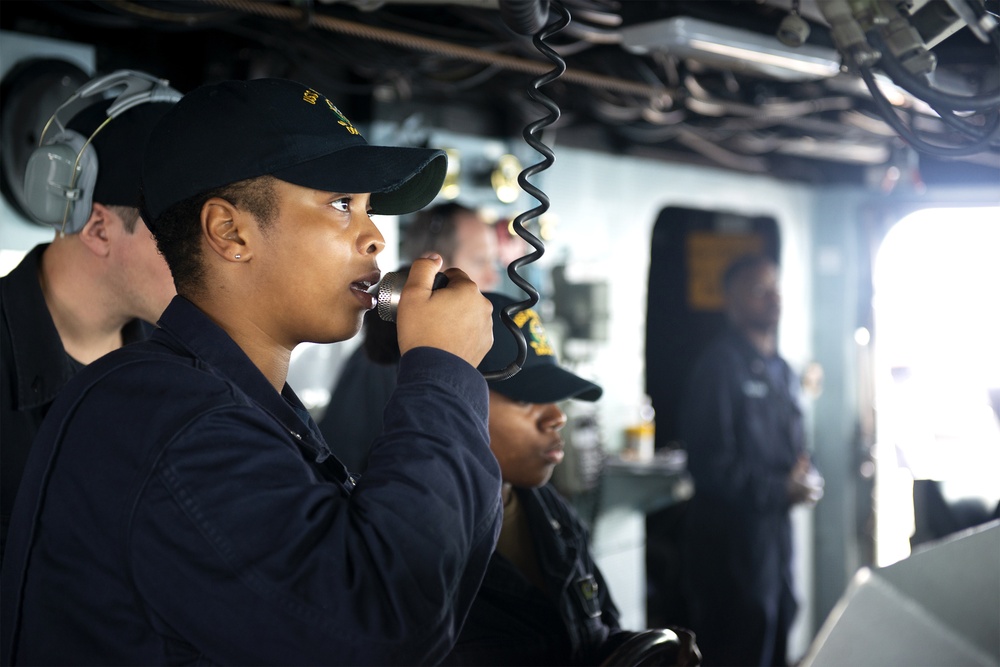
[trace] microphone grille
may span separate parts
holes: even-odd
[[[399,272],[391,272],[385,274],[379,284],[379,288],[377,296],[377,312],[380,318],[387,322],[395,322],[396,312],[403,283],[405,282],[405,275]]]

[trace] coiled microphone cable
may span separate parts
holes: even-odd
[[[533,45],[555,64],[554,68],[533,80],[528,90],[529,97],[547,109],[549,113],[544,117],[527,125],[522,134],[525,141],[544,157],[541,161],[522,170],[518,176],[518,183],[523,190],[537,199],[539,205],[520,214],[512,221],[511,226],[516,234],[532,247],[533,251],[510,262],[506,270],[512,282],[526,294],[527,298],[504,307],[500,314],[500,319],[514,337],[518,351],[515,360],[503,369],[481,371],[486,381],[501,381],[511,378],[520,371],[527,357],[527,344],[523,333],[513,320],[516,314],[535,305],[540,298],[537,291],[517,270],[537,260],[544,254],[544,244],[526,228],[525,223],[545,213],[551,207],[548,197],[527,179],[549,168],[555,161],[554,152],[535,136],[560,119],[561,111],[554,101],[541,92],[540,88],[556,80],[567,70],[566,62],[544,41],[570,24],[570,13],[560,2],[551,1],[556,17],[545,26],[549,14],[548,0],[502,0],[501,13],[511,29],[522,34],[533,34]],[[406,272],[399,271],[386,274],[369,292],[377,295],[377,307],[379,318],[393,323],[401,291],[406,279]],[[448,284],[445,274],[437,274],[434,289]]]
[[[511,281],[527,295],[526,299],[510,304],[502,309],[500,319],[515,337],[518,349],[517,358],[504,369],[482,372],[487,381],[506,380],[519,372],[527,357],[527,344],[523,334],[513,320],[516,314],[535,305],[539,299],[538,291],[517,270],[536,261],[544,254],[544,244],[525,227],[525,223],[545,213],[550,208],[550,199],[527,179],[551,167],[555,160],[554,152],[536,137],[541,131],[559,120],[561,112],[557,104],[539,89],[557,79],[566,71],[566,62],[544,41],[570,24],[570,12],[559,1],[553,0],[550,5],[556,17],[538,30],[534,29],[536,23],[546,15],[543,2],[533,0],[528,3],[501,2],[502,15],[511,29],[524,34],[533,32],[533,46],[556,65],[553,69],[533,80],[527,92],[530,98],[549,110],[546,116],[527,125],[522,134],[525,142],[544,157],[541,161],[523,169],[518,177],[519,186],[539,202],[537,206],[518,215],[511,223],[514,232],[533,248],[532,252],[510,262],[507,271]],[[527,12],[503,12],[503,9],[527,8]]]

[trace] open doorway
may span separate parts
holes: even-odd
[[[910,214],[895,224],[886,236],[875,261],[874,274],[876,444],[875,449],[875,564],[884,566],[908,556],[912,547],[997,517],[1000,489],[996,471],[1000,470],[1000,263],[1000,208],[927,209]]]

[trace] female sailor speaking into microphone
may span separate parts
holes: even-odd
[[[411,664],[436,662],[449,652],[475,595],[496,541],[501,516],[499,468],[488,447],[487,384],[476,368],[492,344],[491,304],[462,271],[449,268],[447,287],[431,290],[442,260],[436,256],[415,260],[397,307],[401,358],[398,387],[386,409],[385,432],[361,482],[341,466],[320,465],[331,451],[285,379],[292,349],[303,341],[330,343],[354,336],[375,299],[366,290],[380,278],[376,258],[385,243],[370,215],[408,213],[431,202],[443,182],[447,159],[441,150],[368,145],[347,117],[319,92],[289,80],[263,79],[210,84],[186,95],[152,132],[143,160],[144,216],[170,268],[178,291],[151,339],[111,354],[83,370],[58,398],[40,432],[18,497],[3,575],[3,660],[15,663]]]

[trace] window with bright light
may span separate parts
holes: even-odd
[[[894,226],[885,239],[877,257],[873,276],[874,286],[877,435],[875,507],[876,515],[876,563],[883,566],[910,555],[909,539],[914,529],[913,480],[935,480],[946,500],[966,502],[974,511],[981,504],[985,512],[994,512],[1000,499],[1000,417],[996,414],[1000,379],[1000,208],[927,209],[907,216]]]

